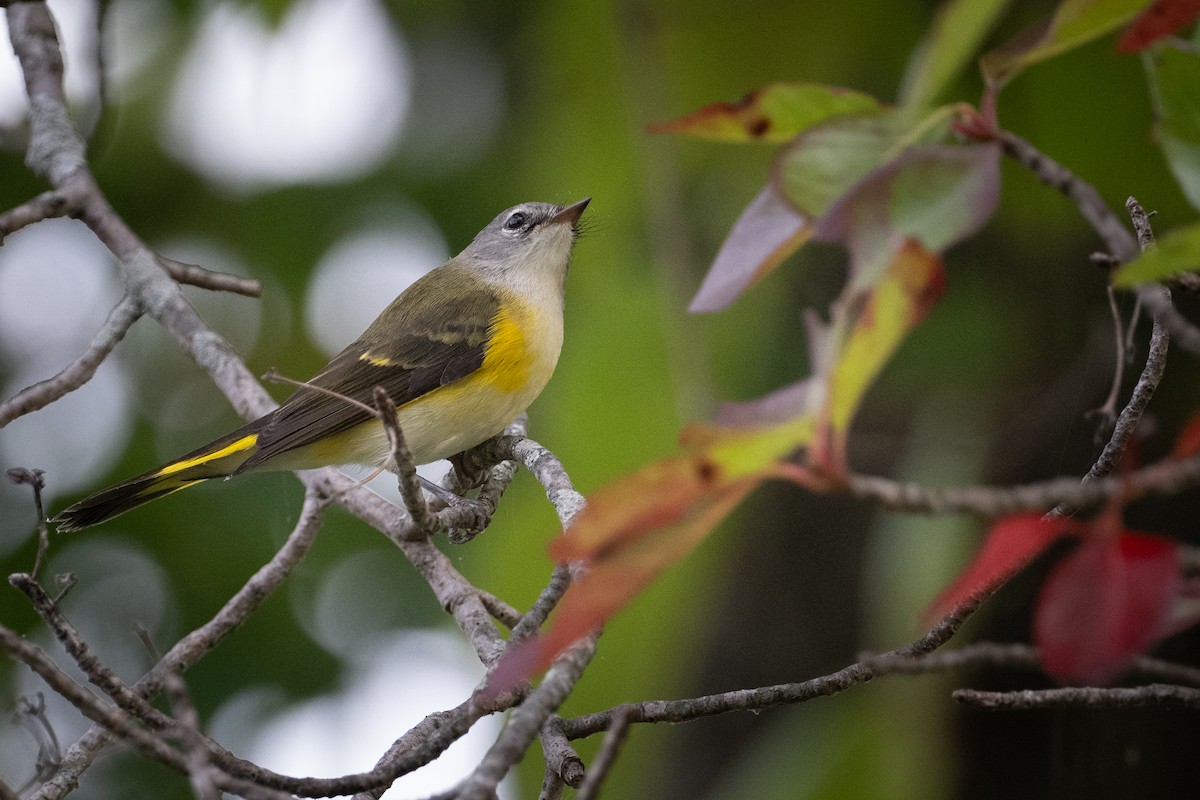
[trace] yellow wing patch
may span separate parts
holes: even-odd
[[[359,361],[364,361],[374,366],[381,367],[389,366],[392,362],[389,357],[375,355],[372,351],[368,350],[359,356]]]
[[[166,465],[156,473],[157,478],[172,475],[192,467],[201,465],[220,458],[240,452],[254,446],[258,438],[258,434],[254,433],[243,437],[220,449],[187,459],[182,460]]]

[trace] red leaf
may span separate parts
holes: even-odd
[[[1123,53],[1139,52],[1159,39],[1172,34],[1193,22],[1200,14],[1200,0],[1157,0],[1141,12],[1124,32],[1118,41],[1116,47],[1117,51]]]
[[[1200,412],[1191,418],[1177,437],[1170,457],[1176,460],[1182,460],[1200,453]]]
[[[994,523],[974,560],[934,602],[926,613],[927,618],[941,616],[970,599],[1001,584],[1022,568],[1060,536],[1066,533],[1078,532],[1082,524],[1074,520],[1060,519],[1047,520],[1040,515],[1028,513],[1004,517]]]
[[[1034,623],[1034,640],[1041,652],[1046,672],[1063,682],[1105,686],[1115,679],[1131,657],[1151,647],[1170,630],[1172,604],[1180,591],[1175,543],[1171,539],[1147,534],[1124,532],[1117,538],[1095,535],[1086,536],[1081,546],[1054,569],[1040,592]]]

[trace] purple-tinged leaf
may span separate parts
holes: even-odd
[[[750,286],[772,271],[785,258],[796,250],[810,237],[812,230],[807,218],[795,211],[776,191],[773,185],[767,185],[751,202],[739,218],[719,251],[706,277],[689,308],[690,313],[712,312],[725,308]]]

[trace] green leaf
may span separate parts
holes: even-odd
[[[939,10],[927,37],[914,53],[906,71],[900,94],[900,106],[912,112],[920,112],[932,105],[949,84],[957,78],[1002,14],[1007,10],[1011,0],[947,0]]]
[[[906,148],[899,155],[865,177],[827,209],[817,226],[817,238],[844,243],[852,252],[855,283],[869,283],[875,278],[865,266],[876,261],[876,256],[890,253],[896,237],[916,239],[929,251],[940,252],[977,231],[993,214],[999,198],[999,149],[994,143],[963,145],[925,145]]]
[[[709,105],[681,118],[648,126],[650,133],[677,133],[726,142],[754,142],[783,143],[812,126],[834,117],[850,114],[869,114],[883,110],[884,106],[875,98],[863,92],[818,84],[791,82],[778,82],[754,90],[735,103],[722,102]]]
[[[1182,272],[1193,271],[1200,268],[1200,223],[1174,230],[1158,240],[1156,247],[1144,253],[1138,258],[1121,267],[1113,276],[1113,285],[1119,287],[1130,287],[1136,284],[1166,280]]]
[[[1157,49],[1147,62],[1157,120],[1156,133],[1170,169],[1189,201],[1195,208],[1200,209],[1200,55],[1168,46]]]
[[[830,121],[807,131],[781,152],[775,167],[775,181],[782,194],[803,214],[812,218],[818,218],[855,183],[887,160],[888,155],[906,130],[896,114],[883,115],[847,117]]]
[[[1051,17],[1027,29],[1000,47],[984,55],[981,60],[981,68],[988,83],[997,86],[1005,84],[1026,67],[1044,61],[1087,43],[1120,27],[1132,19],[1148,4],[1148,0],[1063,0]]]

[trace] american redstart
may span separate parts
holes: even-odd
[[[397,407],[398,420],[415,463],[422,464],[455,455],[496,435],[530,405],[550,379],[562,347],[564,283],[579,220],[591,198],[566,207],[545,203],[523,203],[501,213],[458,255],[421,277],[398,296],[362,334],[307,383],[328,391],[300,388],[274,411],[166,465],[99,492],[65,509],[54,520],[64,532],[96,525],[151,500],[205,480],[255,471],[307,469],[340,464],[391,467],[389,443],[380,420],[343,397],[373,406],[373,389],[382,385]]]

